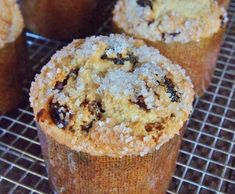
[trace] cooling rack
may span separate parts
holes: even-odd
[[[176,171],[167,193],[192,194],[235,193],[235,0],[233,0],[228,10],[230,21],[219,56],[216,68],[211,85],[204,97],[197,99],[194,104],[194,111],[187,125],[187,130],[184,136],[177,164]],[[52,193],[49,186],[44,163],[41,152],[34,120],[33,119],[32,109],[29,107],[28,94],[31,80],[26,80],[24,91],[25,100],[18,108],[7,114],[0,116],[0,194],[31,194],[44,193],[48,194]],[[63,43],[47,39],[29,32],[27,32],[28,57],[34,76],[50,58],[53,53],[64,45]],[[106,34],[110,33],[109,27],[110,19],[108,19],[100,29],[98,29],[97,34]]]

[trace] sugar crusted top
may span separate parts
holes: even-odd
[[[116,25],[127,33],[152,41],[163,41],[167,43],[178,42],[186,43],[192,41],[198,41],[202,38],[207,38],[217,32],[220,28],[225,26],[228,20],[226,11],[218,5],[217,1],[211,0],[119,0],[117,3],[113,12],[113,20]]]
[[[144,155],[157,149],[164,143],[178,133],[187,119],[192,109],[192,103],[194,95],[191,82],[181,67],[173,64],[159,53],[159,51],[151,47],[147,47],[142,41],[132,39],[122,35],[110,35],[110,37],[102,36],[88,38],[84,40],[76,40],[55,54],[47,65],[43,67],[41,73],[37,75],[32,85],[30,92],[30,101],[34,111],[38,123],[43,130],[69,146],[73,149],[89,153],[93,155],[106,155],[114,157],[121,157],[127,155]]]
[[[24,26],[23,22],[23,18],[17,5],[16,0],[1,0],[0,3],[0,48],[4,46],[7,43],[15,41],[17,37],[21,34],[22,31]]]

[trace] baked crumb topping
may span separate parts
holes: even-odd
[[[51,119],[52,124],[46,128],[48,133],[64,133],[65,137],[69,134],[72,136],[72,145],[74,149],[86,152],[95,155],[123,156],[126,155],[144,155],[157,149],[166,141],[178,133],[187,119],[192,109],[192,103],[194,95],[191,82],[182,68],[177,65],[173,64],[159,53],[159,51],[151,47],[147,47],[142,41],[132,39],[122,35],[110,35],[110,37],[101,36],[88,38],[84,40],[76,40],[53,56],[51,60],[42,70],[40,74],[36,76],[30,91],[30,100],[35,114],[40,125],[49,124]],[[47,119],[41,119],[41,110],[46,110],[48,117]]]
[[[220,28],[225,26],[228,21],[227,14],[224,8],[220,7],[216,1],[212,0],[142,0],[119,0],[116,5],[113,14],[113,20],[117,26],[129,34],[133,34],[138,37],[153,41],[163,41],[167,43],[178,42],[186,43],[192,41],[198,41],[202,38],[207,38],[217,32]]]
[[[0,48],[4,46],[6,43],[13,42],[21,33],[23,29],[23,19],[17,4],[16,1],[17,0],[1,0],[0,3]]]

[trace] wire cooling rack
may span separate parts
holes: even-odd
[[[228,28],[211,85],[204,97],[196,100],[194,105],[195,109],[187,125],[187,130],[183,140],[175,174],[169,187],[168,193],[192,194],[229,193],[235,193],[235,0],[230,3],[229,12],[230,22]],[[25,95],[25,101],[18,108],[7,114],[0,117],[0,194],[21,194],[52,193],[49,186],[44,163],[41,152],[31,108],[29,107],[28,94],[31,79],[27,81],[24,89]],[[63,45],[62,43],[44,38],[28,32],[27,39],[29,62],[32,68],[34,75],[48,61],[53,53]],[[109,33],[109,20],[98,30],[97,34],[105,34]]]

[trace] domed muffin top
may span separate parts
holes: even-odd
[[[175,42],[182,42],[184,43],[192,41],[198,41],[202,38],[210,37],[212,35],[225,25],[228,20],[227,15],[225,10],[219,6],[217,2],[213,0],[119,0],[115,7],[113,20],[117,26],[129,34],[133,34],[142,38],[153,41],[165,41],[166,43]]]
[[[17,4],[16,1],[17,0],[1,0],[0,3],[0,48],[2,47],[7,43],[15,41],[18,36],[19,36],[23,29],[24,24],[23,23],[23,19]]]
[[[88,38],[84,40],[76,40],[55,54],[47,65],[43,67],[41,73],[37,75],[32,85],[30,93],[30,99],[37,121],[42,129],[60,142],[76,150],[85,152],[95,155],[121,156],[128,155],[144,155],[157,149],[181,130],[192,109],[192,102],[194,97],[194,93],[191,82],[181,67],[172,63],[160,54],[159,51],[151,47],[147,47],[142,41],[132,39],[122,35],[110,35],[110,37],[102,36]]]

